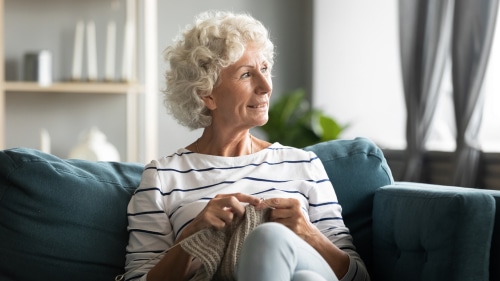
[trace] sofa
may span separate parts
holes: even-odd
[[[500,224],[496,204],[500,198],[500,193],[496,191],[394,181],[389,167],[380,148],[368,139],[358,138],[350,140],[335,140],[303,148],[315,152],[322,161],[337,193],[346,225],[350,228],[357,249],[367,265],[373,280],[468,280],[499,280]],[[128,241],[126,208],[129,200],[139,183],[144,164],[116,162],[96,162],[72,159],[64,159],[29,148],[16,148],[0,151],[0,280],[79,280],[108,281],[123,273],[126,246]]]

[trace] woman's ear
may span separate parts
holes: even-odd
[[[204,103],[206,107],[210,110],[212,110],[216,109],[216,104],[214,99],[212,95],[210,93],[209,95],[205,95],[201,96],[200,97]]]

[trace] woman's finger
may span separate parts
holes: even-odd
[[[291,198],[273,198],[269,199],[263,200],[263,204],[272,209],[269,214],[269,218],[271,221],[278,222],[282,223],[288,226],[292,225],[296,223],[300,220],[303,215],[301,209],[300,203],[297,199]]]
[[[275,209],[284,209],[297,208],[297,206],[300,210],[300,203],[298,199],[292,198],[269,198],[271,199],[266,199],[262,202],[269,207]]]
[[[231,224],[235,217],[242,217],[245,212],[245,207],[243,203],[247,203],[257,205],[260,203],[260,199],[254,196],[241,193],[234,193],[232,194],[219,194],[209,201],[203,210],[198,215],[191,224],[194,228],[199,230],[201,229],[210,227],[219,230],[223,230],[226,226]]]
[[[252,205],[257,205],[260,203],[260,199],[257,197],[252,195],[241,193],[235,193],[231,194],[220,194],[215,197],[215,198],[222,197],[233,197],[237,199],[240,202],[248,203]]]
[[[254,196],[246,194],[240,193],[236,193],[232,194],[224,194],[218,195],[210,201],[216,200],[220,206],[227,208],[232,212],[238,217],[242,217],[245,212],[245,207],[243,203],[248,203],[253,205],[257,205],[260,203],[260,199]]]

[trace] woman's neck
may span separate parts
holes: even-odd
[[[202,136],[193,143],[192,148],[194,148],[194,152],[205,154],[221,156],[232,157],[246,155],[254,153],[254,138],[248,130],[239,133],[233,134],[216,133],[208,128],[206,128],[203,132]]]

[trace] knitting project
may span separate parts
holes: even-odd
[[[180,242],[181,247],[192,256],[199,259],[203,266],[198,269],[191,280],[196,281],[208,281],[212,280],[231,281],[235,280],[233,273],[244,241],[248,234],[258,225],[266,221],[267,215],[269,209],[257,210],[251,205],[246,205],[245,216],[240,219],[235,219],[230,226],[224,231],[219,231],[211,229],[207,229],[201,230]]]

